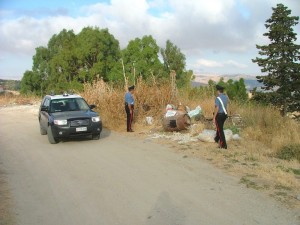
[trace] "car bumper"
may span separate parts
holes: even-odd
[[[65,126],[53,125],[51,126],[52,132],[54,138],[64,138],[80,136],[95,135],[97,135],[101,133],[102,129],[102,123],[101,121],[99,122],[94,122],[87,126],[81,126],[75,127]]]

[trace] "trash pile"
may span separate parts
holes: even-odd
[[[187,106],[185,107],[180,104],[177,108],[173,105],[169,104],[166,107],[166,111],[163,120],[162,124],[165,131],[174,133],[155,133],[150,136],[155,139],[160,138],[169,139],[173,141],[176,141],[181,144],[184,143],[200,141],[205,142],[215,142],[214,139],[216,132],[215,130],[203,129],[203,128],[196,133],[193,131],[196,124],[192,124],[191,119],[196,121],[201,119],[202,114],[202,110],[200,106],[197,106],[194,110],[190,110]],[[240,136],[238,134],[234,134],[229,128],[224,131],[226,141],[235,140],[240,140]],[[152,117],[146,118],[148,124],[152,124]],[[190,130],[190,133],[181,133],[177,131]]]
[[[169,104],[166,107],[166,112],[163,119],[163,126],[165,131],[179,131],[188,129],[191,124],[191,119],[198,117],[200,118],[201,114],[201,108],[202,107],[198,106],[193,110],[191,110],[187,107],[182,106],[181,102],[177,108],[173,105]]]

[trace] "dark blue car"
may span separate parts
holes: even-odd
[[[96,140],[100,138],[100,136],[102,129],[102,122],[98,113],[92,110],[97,106],[93,105],[88,105],[87,103],[81,96],[73,94],[64,94],[62,95],[46,95],[43,99],[39,111],[39,116],[38,116],[40,127],[40,133],[43,135],[48,135],[48,139],[51,144],[58,143],[61,139],[78,137],[79,136],[90,136],[91,138]]]

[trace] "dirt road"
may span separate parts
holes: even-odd
[[[40,136],[37,118],[37,106],[18,106],[20,107],[0,108],[0,162],[7,175],[13,201],[13,213],[19,225],[129,225],[274,225],[295,225],[300,224],[298,212],[287,209],[274,200],[254,190],[248,189],[239,183],[238,179],[227,175],[207,162],[196,159],[183,157],[183,155],[169,151],[168,147],[157,144],[145,139],[139,139],[105,130],[100,140],[65,141],[55,145],[48,144],[47,136]]]

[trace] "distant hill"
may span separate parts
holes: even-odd
[[[243,78],[245,83],[246,89],[249,91],[255,88],[255,87],[259,87],[258,88],[263,86],[262,83],[259,83],[256,78],[255,76],[245,75],[222,75],[204,74],[199,74],[195,75],[195,80],[190,84],[194,87],[204,86],[208,85],[208,81],[211,80],[215,81],[213,82],[217,82],[221,79],[219,78],[224,78],[224,81],[229,81],[227,80],[231,79],[235,81],[240,80],[238,79]]]
[[[0,85],[3,90],[10,90],[19,91],[20,89],[20,85],[21,81],[19,80],[10,80],[0,79]]]

